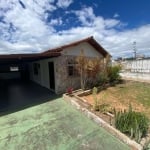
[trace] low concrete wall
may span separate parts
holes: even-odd
[[[130,149],[137,150],[143,150],[143,146],[146,142],[146,141],[141,145],[137,143],[133,140],[132,140],[128,137],[122,133],[118,130],[114,128],[114,127],[110,125],[99,117],[93,113],[91,112],[86,108],[80,105],[80,104],[77,99],[73,96],[74,97],[71,97],[65,94],[63,96],[64,100],[65,100],[70,103],[74,106],[83,113],[89,118],[96,122],[99,125],[109,132],[116,137],[122,141],[126,144],[130,146],[132,148]]]
[[[127,72],[123,72],[125,73],[120,73],[121,77],[125,79],[129,79],[137,81],[142,81],[149,82],[150,84],[150,73],[135,73]]]

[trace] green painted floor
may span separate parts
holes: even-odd
[[[39,105],[32,107],[7,115],[0,117],[0,150],[129,150],[129,147],[121,142],[96,124],[92,121],[87,118],[82,114],[75,109],[69,104],[68,104],[61,98]]]

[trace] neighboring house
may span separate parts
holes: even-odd
[[[76,66],[75,61],[76,57],[80,55],[81,51],[84,51],[84,55],[87,57],[92,58],[97,58],[105,59],[105,57],[110,54],[92,37],[90,37],[85,39],[66,45],[40,53],[32,54],[18,54],[4,55],[0,55],[0,78],[4,79],[13,78],[29,79],[39,84],[44,87],[48,88],[56,93],[61,93],[65,92],[67,88],[71,86],[75,89],[80,87],[80,79],[79,74],[76,73],[75,64]]]

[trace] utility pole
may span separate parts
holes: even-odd
[[[136,45],[136,41],[134,41],[133,44],[133,50],[135,61],[137,57],[137,50]]]

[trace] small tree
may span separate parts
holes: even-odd
[[[109,79],[108,74],[108,69],[110,66],[110,55],[107,55],[104,60],[102,64],[100,65],[102,65],[101,68],[100,72],[99,73],[99,84],[102,85],[103,85],[107,82],[108,82]]]
[[[76,66],[78,71],[80,75],[80,81],[81,87],[84,91],[85,87],[85,86],[87,78],[87,76],[86,71],[88,67],[87,63],[88,65],[88,60],[84,55],[83,49],[80,54],[77,58],[76,60],[77,62],[77,66]]]
[[[89,58],[84,55],[84,51],[82,49],[81,52],[79,56],[78,56],[76,60],[77,62],[77,69],[80,75],[80,79],[81,87],[84,91],[87,85],[87,81],[92,80],[90,81],[95,81],[97,78],[97,76],[99,72],[102,68],[102,66],[103,60],[99,58]]]

